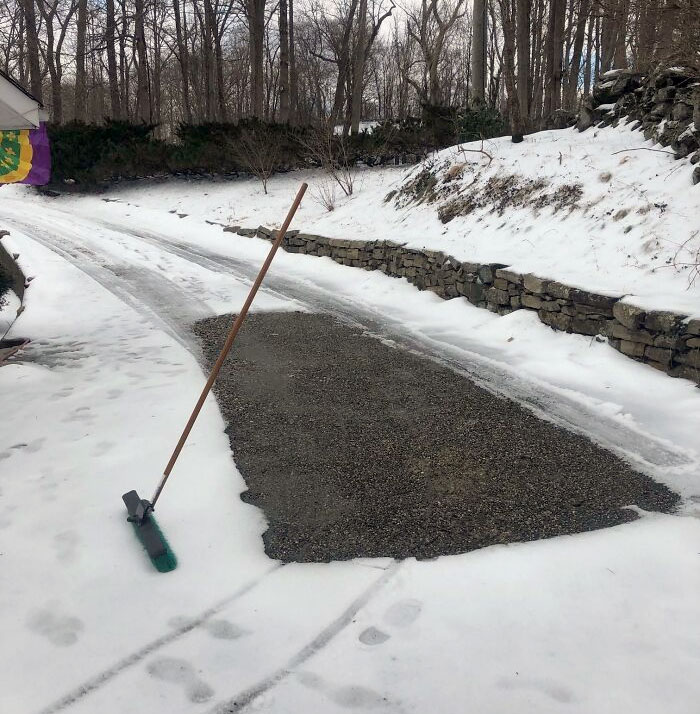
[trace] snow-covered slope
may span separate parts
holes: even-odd
[[[696,314],[700,311],[700,280],[688,264],[696,261],[700,247],[700,187],[691,186],[689,159],[675,161],[671,153],[644,139],[641,133],[624,126],[578,132],[574,129],[543,132],[526,137],[522,144],[512,144],[508,138],[473,143],[444,150],[417,167],[358,170],[354,194],[348,198],[336,187],[336,209],[328,213],[319,200],[307,200],[300,210],[297,225],[304,230],[340,238],[395,240],[411,246],[437,248],[465,261],[506,263],[517,269],[592,290],[634,295],[638,304]],[[292,187],[304,179],[310,182],[312,199],[324,188],[332,189],[333,181],[319,172],[295,172],[272,178],[265,196],[259,183],[252,179],[215,182],[175,180],[159,184],[137,183],[120,186],[109,196],[157,210],[172,210],[230,224],[275,226],[281,224]],[[397,195],[385,202],[386,195],[410,184],[428,168],[438,179],[428,196]],[[457,216],[446,222],[447,215],[456,209]]]

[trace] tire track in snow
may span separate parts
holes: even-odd
[[[258,577],[247,583],[230,595],[212,606],[184,624],[142,646],[113,665],[87,680],[52,704],[40,710],[37,714],[53,714],[64,710],[100,689],[121,673],[133,667],[150,655],[194,630],[265,581],[267,577],[284,567],[285,563],[277,563]]]
[[[318,635],[289,659],[286,664],[264,677],[253,685],[227,700],[218,704],[210,710],[209,714],[234,714],[246,708],[259,697],[279,684],[299,666],[321,651],[341,632],[350,624],[357,613],[370,602],[373,598],[396,574],[401,566],[401,562],[394,561],[387,567],[382,575],[374,581],[351,603],[349,607],[334,620],[321,630]]]
[[[39,244],[57,254],[137,312],[145,317],[176,340],[199,360],[200,356],[199,346],[190,329],[189,324],[214,314],[203,302],[195,298],[155,271],[132,264],[113,264],[114,257],[106,252],[100,255],[78,244],[69,237],[67,229],[61,230],[53,226],[50,230],[19,219],[11,218],[8,223],[16,226]]]

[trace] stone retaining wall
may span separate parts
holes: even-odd
[[[686,316],[667,311],[646,311],[622,300],[623,296],[598,294],[528,274],[515,273],[505,265],[496,263],[482,264],[462,261],[438,251],[413,249],[387,241],[362,241],[335,239],[289,230],[283,242],[283,247],[287,252],[328,257],[341,264],[368,270],[379,270],[392,277],[403,277],[420,289],[432,291],[444,299],[463,297],[475,305],[503,315],[518,309],[535,310],[541,322],[555,329],[576,334],[605,337],[612,347],[631,358],[648,364],[674,377],[687,378],[700,385],[700,319],[688,320]],[[231,225],[223,230],[245,236],[273,240],[275,232],[263,226],[253,230]]]

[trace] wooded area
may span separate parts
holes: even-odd
[[[354,134],[361,128],[360,120],[400,121],[421,115],[426,107],[464,107],[482,102],[509,115],[514,133],[544,127],[559,109],[575,111],[581,97],[588,94],[596,78],[612,67],[632,66],[647,70],[660,61],[700,65],[700,0],[472,0],[330,0],[104,0],[2,0],[0,7],[0,67],[13,75],[47,106],[54,122],[101,122],[105,117],[160,125],[160,135],[167,138],[180,123],[231,122],[245,116],[291,124],[339,123]]]

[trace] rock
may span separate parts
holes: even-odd
[[[505,291],[493,287],[486,290],[486,297],[487,301],[493,304],[498,305],[510,305],[510,298],[509,294]]]
[[[685,327],[685,332],[690,335],[700,336],[700,318],[696,318],[688,321]]]
[[[487,284],[491,284],[495,277],[495,273],[497,269],[508,267],[502,264],[488,264],[480,266],[478,273],[479,277],[483,283]]]
[[[631,304],[618,301],[612,308],[613,316],[624,326],[629,329],[633,330],[642,326],[646,314],[644,310]]]
[[[689,67],[682,67],[674,66],[660,70],[655,78],[654,84],[657,88],[669,86],[687,86],[699,80],[700,78],[695,70]]]
[[[582,101],[576,127],[580,133],[593,126],[597,120],[597,118],[591,102],[590,98],[587,98]]]
[[[686,346],[689,348],[700,348],[700,338],[695,337],[690,339],[686,341]]]
[[[513,271],[506,269],[501,268],[496,270],[496,277],[518,285],[523,285],[523,275]]]
[[[644,76],[631,70],[620,70],[616,77],[603,76],[604,81],[596,84],[593,89],[592,96],[595,105],[613,103],[622,95],[633,91],[640,86],[643,77]]]
[[[672,119],[682,121],[691,119],[693,112],[693,106],[685,102],[678,102],[673,105],[672,114]]]
[[[622,353],[632,357],[639,358],[644,357],[645,350],[645,346],[641,343],[633,342],[625,340],[621,340],[620,345],[620,350]]]
[[[693,185],[696,185],[700,183],[700,165],[696,165],[693,171],[691,179]]]
[[[576,122],[576,116],[575,112],[563,109],[557,109],[552,116],[547,122],[547,128],[557,130],[562,130],[573,126]]]
[[[556,281],[550,281],[547,285],[547,294],[555,298],[558,298],[568,300],[570,293],[571,289],[570,287]]]
[[[661,334],[654,337],[653,346],[668,349],[676,349],[680,346],[681,342],[679,338],[674,336],[665,335]]]
[[[624,341],[640,343],[646,345],[653,345],[653,336],[645,330],[631,330],[619,324],[613,324],[611,333],[613,337],[618,338]]]
[[[238,234],[245,237],[255,237],[257,232],[257,230],[256,229],[248,228],[241,228],[238,230]]]
[[[654,361],[647,358],[646,364],[651,367],[660,371],[667,373],[669,368],[669,365],[659,362]]]
[[[667,311],[652,311],[646,314],[644,321],[644,326],[651,331],[660,332],[670,334],[676,332],[679,328],[681,323],[685,316],[675,313]]]
[[[241,230],[241,226],[224,226],[223,228],[223,232],[237,233]]]
[[[674,358],[674,361],[678,362],[678,363],[696,368],[700,368],[700,349],[693,349],[688,352],[684,353],[677,353]]]
[[[612,308],[595,307],[593,306],[581,304],[575,304],[574,307],[576,313],[588,316],[592,316],[610,318],[614,317]]]
[[[535,310],[539,310],[543,304],[543,302],[540,298],[533,295],[523,294],[521,297],[521,302],[524,307]]]
[[[10,232],[7,230],[2,229],[4,230],[0,230],[0,239],[1,239],[5,236],[10,235]]]
[[[669,102],[675,97],[676,89],[672,86],[666,86],[661,88],[656,91],[653,97],[653,101],[659,104]]]
[[[531,273],[523,276],[523,284],[526,290],[539,295],[547,292],[547,288],[549,281],[540,278]]]
[[[696,151],[691,158],[690,161],[691,164],[696,164],[700,163],[700,151]]]
[[[666,365],[670,365],[673,354],[671,350],[651,346],[647,346],[644,351],[645,356],[654,361]]]
[[[271,239],[273,230],[262,225],[257,228],[257,237],[267,239]]]
[[[604,333],[607,320],[600,320],[588,319],[580,317],[574,317],[571,322],[571,332],[578,334],[593,336]]]
[[[541,322],[555,329],[562,331],[569,331],[571,324],[571,317],[565,315],[561,313],[554,313],[541,310],[537,312]]]
[[[669,373],[672,377],[684,378],[694,382],[700,385],[700,371],[696,368],[683,365],[679,365],[671,369]]]
[[[608,296],[577,289],[570,289],[568,297],[573,302],[606,309],[610,309],[620,298],[616,296]]]
[[[485,293],[483,285],[479,283],[465,283],[463,295],[473,304],[478,304],[483,302],[485,298]]]

